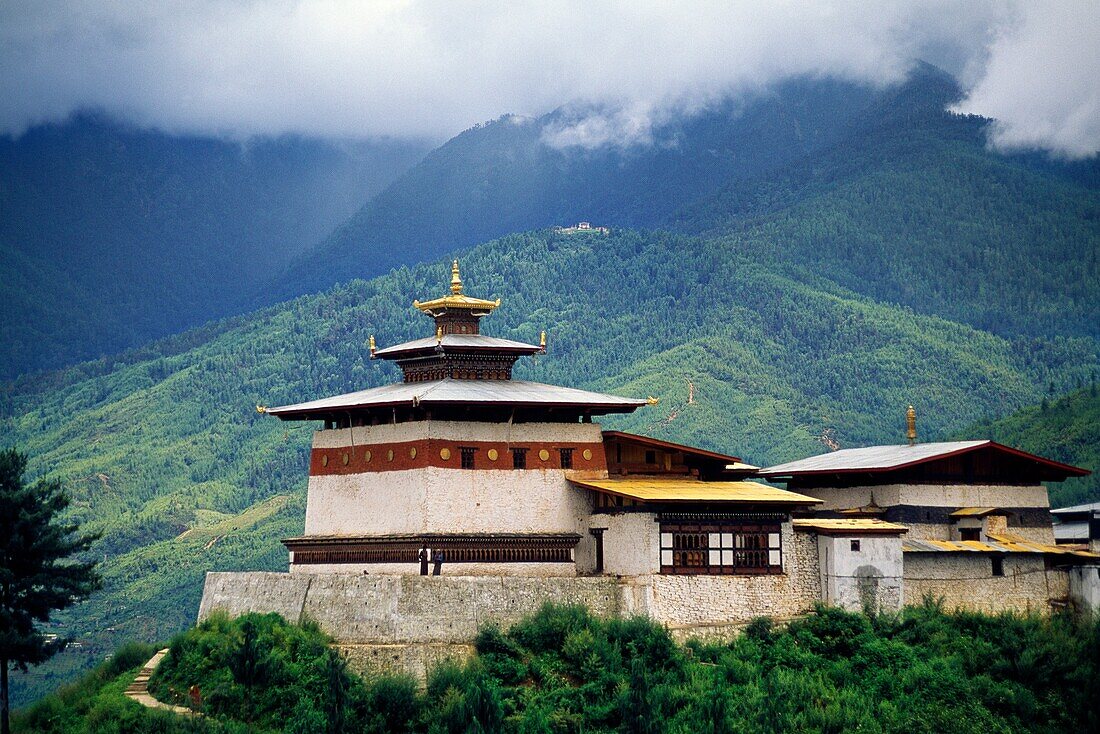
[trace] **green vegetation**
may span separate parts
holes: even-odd
[[[206,570],[285,570],[286,555],[278,540],[301,532],[310,424],[282,424],[253,409],[371,387],[397,378],[392,366],[369,362],[365,343],[372,332],[381,346],[428,334],[429,324],[408,303],[444,291],[452,249],[505,231],[584,220],[615,228],[609,237],[562,237],[543,230],[510,235],[461,253],[468,291],[505,300],[485,325],[487,333],[530,341],[547,328],[551,352],[519,367],[519,377],[637,396],[659,395],[662,404],[605,424],[736,454],[762,466],[821,452],[826,434],[845,447],[902,441],[904,407],[915,403],[923,440],[950,437],[1085,384],[1100,367],[1097,319],[1100,204],[1090,170],[997,155],[984,147],[984,121],[943,112],[958,88],[945,75],[923,66],[907,85],[879,91],[823,80],[796,80],[739,108],[715,108],[659,131],[678,145],[636,150],[558,151],[542,144],[542,130],[573,119],[564,110],[537,121],[502,120],[470,130],[431,154],[292,270],[270,294],[297,293],[356,274],[380,272],[414,252],[439,259],[215,323],[108,358],[13,381],[0,389],[0,433],[32,453],[31,474],[63,481],[75,518],[103,535],[92,551],[104,560],[105,589],[55,630],[78,637],[86,664],[114,648],[114,638],[165,639],[192,623]],[[1024,416],[1015,432],[997,434],[1008,443],[1096,469],[1095,442],[1083,431],[1062,449],[1054,429],[1029,434]],[[15,682],[21,702],[48,689],[81,661],[70,655]],[[99,293],[87,309],[59,286],[50,299],[34,298],[38,285],[5,299],[30,298],[35,307],[67,303],[97,322],[115,297]],[[1100,498],[1092,478],[1055,491],[1057,500]],[[623,229],[623,223],[672,226],[676,233]],[[180,270],[205,258],[201,248],[187,250]],[[161,289],[188,300],[196,289],[172,284]],[[148,282],[129,274],[111,283]],[[59,319],[81,332],[83,321]],[[1,340],[19,350],[32,343]]]
[[[444,663],[431,672],[424,690],[405,677],[358,678],[350,673],[315,625],[294,626],[275,615],[215,616],[176,638],[153,680],[160,701],[191,702],[187,691],[199,687],[205,727],[248,725],[250,731],[321,732],[420,732],[431,734],[482,732],[644,732],[648,733],[749,732],[956,732],[960,733],[1095,731],[1100,724],[1100,621],[944,612],[930,601],[896,615],[866,616],[823,607],[811,616],[779,629],[761,617],[732,642],[676,644],[666,629],[643,619],[598,619],[581,607],[548,606],[507,630],[485,627],[477,639],[477,656],[463,665]],[[111,690],[91,693],[115,673],[104,671],[41,702],[24,717],[29,732],[144,731],[128,702],[125,709]],[[132,727],[108,728],[108,700]],[[98,725],[78,724],[72,714],[77,710],[100,713]],[[90,704],[75,697],[74,690],[87,690]],[[44,726],[49,711],[60,724]]]
[[[666,233],[619,231],[602,238],[558,236],[545,231],[509,236],[463,254],[463,271],[470,293],[503,298],[503,306],[485,322],[486,333],[533,342],[546,327],[550,352],[521,366],[516,376],[636,396],[659,395],[663,403],[607,424],[737,454],[761,466],[820,452],[826,430],[845,446],[901,441],[907,403],[920,406],[920,431],[927,440],[952,434],[984,415],[999,415],[1039,401],[1052,383],[1061,391],[1099,370],[1096,342],[1086,338],[1009,339],[871,300],[819,280],[809,285],[730,251],[727,242]],[[34,456],[31,473],[63,480],[76,519],[104,535],[93,551],[104,555],[105,590],[63,621],[93,659],[114,647],[111,636],[164,640],[193,621],[206,570],[285,570],[286,554],[278,539],[301,533],[310,424],[284,424],[256,413],[255,404],[278,405],[397,380],[394,367],[370,361],[365,343],[373,332],[382,346],[427,334],[431,323],[409,306],[412,298],[439,294],[448,282],[447,264],[442,261],[351,284],[197,330],[112,358],[15,384],[1,398],[0,430]],[[50,682],[32,676],[16,682],[39,691]],[[693,405],[686,405],[689,380],[695,385]]]
[[[999,420],[983,419],[959,435],[974,438],[989,438],[998,442],[1040,454],[1061,462],[1079,465],[1092,470],[1092,475],[1050,485],[1051,507],[1062,507],[1100,500],[1100,393],[1100,386],[1093,380],[1091,385],[1065,394],[1044,396],[1038,405],[1030,406]]]
[[[63,686],[24,711],[18,712],[13,721],[15,731],[36,734],[241,734],[248,731],[247,726],[238,723],[186,717],[164,710],[148,709],[122,695],[138,672],[155,651],[155,646],[139,643],[128,643],[120,648],[104,662],[72,683]]]
[[[99,588],[100,579],[93,562],[77,558],[86,553],[96,536],[80,534],[79,524],[65,522],[62,515],[70,503],[56,478],[28,485],[23,478],[28,458],[13,448],[0,450],[0,608],[0,733],[9,734],[9,667],[26,671],[28,665],[42,663],[64,648],[65,640],[51,638],[41,629],[53,612],[71,607]]]

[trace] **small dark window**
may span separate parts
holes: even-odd
[[[559,448],[560,458],[561,469],[571,469],[573,465],[573,448]]]
[[[527,466],[526,457],[528,449],[526,448],[512,448],[513,468],[516,469],[525,469]]]
[[[963,541],[980,541],[980,528],[960,528],[960,539]]]
[[[656,452],[652,450],[647,450],[645,453],[645,463],[651,465],[656,463]]]
[[[472,447],[460,447],[461,469],[475,469],[475,456],[476,448]]]
[[[991,558],[992,564],[992,576],[997,577],[1004,577],[1004,572],[1003,557],[999,556],[994,556]]]
[[[861,549],[861,541],[857,539],[850,540],[850,550],[853,552],[859,552]]]

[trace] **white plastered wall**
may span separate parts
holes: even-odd
[[[305,521],[305,535],[377,535],[401,533],[587,533],[590,502],[586,494],[570,485],[565,476],[570,473],[559,469],[508,469],[466,470],[458,468],[425,467],[416,469],[310,476]],[[491,441],[521,445],[526,442],[599,443],[603,438],[598,424],[546,423],[505,424],[424,421],[316,432],[314,448],[332,448],[431,439],[478,442]],[[606,467],[599,467],[606,477]]]
[[[821,581],[822,601],[852,611],[868,609],[876,611],[896,611],[904,604],[903,585],[903,558],[901,537],[897,535],[826,536],[818,534],[817,539]],[[858,542],[858,550],[853,550],[853,540]]]
[[[653,513],[643,512],[616,514],[597,514],[590,518],[590,526],[606,528],[603,538],[604,554],[604,573],[625,576],[638,576],[658,573],[660,569],[659,528]]]

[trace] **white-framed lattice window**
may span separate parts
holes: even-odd
[[[662,574],[767,574],[782,573],[783,563],[780,524],[684,523],[660,523],[660,562]]]

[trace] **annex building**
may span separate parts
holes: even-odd
[[[200,611],[276,611],[295,621],[306,615],[318,621],[361,667],[382,666],[422,671],[435,659],[467,650],[481,623],[509,623],[548,601],[585,604],[602,614],[647,614],[682,636],[723,634],[757,616],[793,618],[824,602],[854,609],[892,610],[929,594],[959,608],[1044,611],[1070,605],[1093,611],[1100,592],[1100,553],[1055,543],[1045,483],[1088,472],[988,441],[919,444],[911,410],[907,444],[844,450],[764,469],[747,465],[737,457],[600,427],[600,417],[642,410],[649,401],[513,379],[515,362],[546,351],[545,333],[537,346],[482,334],[481,323],[501,303],[467,296],[455,261],[448,294],[413,305],[435,323],[426,338],[378,349],[370,337],[371,358],[396,362],[404,378],[396,384],[265,410],[283,421],[314,421],[304,534],[284,540],[290,562],[287,573],[209,573]]]

